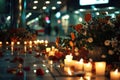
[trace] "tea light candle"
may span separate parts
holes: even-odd
[[[89,61],[88,63],[84,63],[84,71],[89,72],[93,71],[92,70],[92,65]]]
[[[95,62],[95,65],[96,75],[105,75],[106,63],[107,62]]]
[[[111,71],[110,74],[110,79],[113,80],[120,80],[120,71],[119,73],[117,68],[115,71]]]

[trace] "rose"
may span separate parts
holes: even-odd
[[[39,76],[43,76],[44,75],[44,71],[40,68],[39,67],[36,71],[36,75]]]

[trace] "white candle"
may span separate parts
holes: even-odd
[[[55,52],[54,51],[50,51],[49,54],[49,56],[54,56],[55,54]]]
[[[55,47],[53,45],[52,47],[52,51],[55,51]]]
[[[75,69],[82,70],[83,70],[84,63],[82,57],[79,62],[76,62]]]
[[[91,72],[92,70],[92,65],[89,61],[88,63],[84,63],[84,71],[87,72]]]
[[[107,62],[95,62],[95,67],[96,75],[105,75],[106,63]]]
[[[74,57],[70,54],[71,55],[66,55],[65,59],[67,59],[72,60],[73,58]]]
[[[70,59],[64,59],[64,62],[65,66],[69,66],[68,67],[72,66],[72,60]]]
[[[111,71],[110,74],[110,79],[113,80],[120,80],[120,71],[119,73],[117,68],[115,71]]]
[[[72,61],[73,57],[72,55],[66,55],[64,61],[65,66],[70,66],[68,67],[73,66],[72,62],[73,63]]]
[[[68,73],[70,75],[72,75],[72,72],[70,67],[64,67],[64,71]]]
[[[51,48],[47,47],[49,48],[46,48],[46,52],[50,52]]]

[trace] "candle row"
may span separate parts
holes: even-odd
[[[42,43],[47,44],[48,44],[48,40],[36,40],[34,41],[24,41],[24,44],[33,44],[31,43],[40,44],[44,44]],[[14,45],[15,43],[13,40],[11,43],[11,45]],[[20,43],[18,40],[16,43],[17,44],[19,45]],[[0,45],[2,45],[2,41],[0,41]],[[6,40],[6,44],[9,44],[8,40],[7,42]]]

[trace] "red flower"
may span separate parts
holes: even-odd
[[[24,75],[23,71],[19,71],[19,73],[18,71],[16,75],[19,76],[23,76]]]
[[[40,68],[36,70],[36,75],[39,76],[43,76],[44,75],[44,71]]]
[[[78,24],[75,26],[75,30],[78,32],[80,32],[83,27],[83,25],[82,24]]]
[[[87,13],[84,18],[86,22],[88,22],[92,19],[92,15],[89,13]]]
[[[28,66],[26,67],[24,67],[23,70],[28,71],[30,71],[30,67]]]

